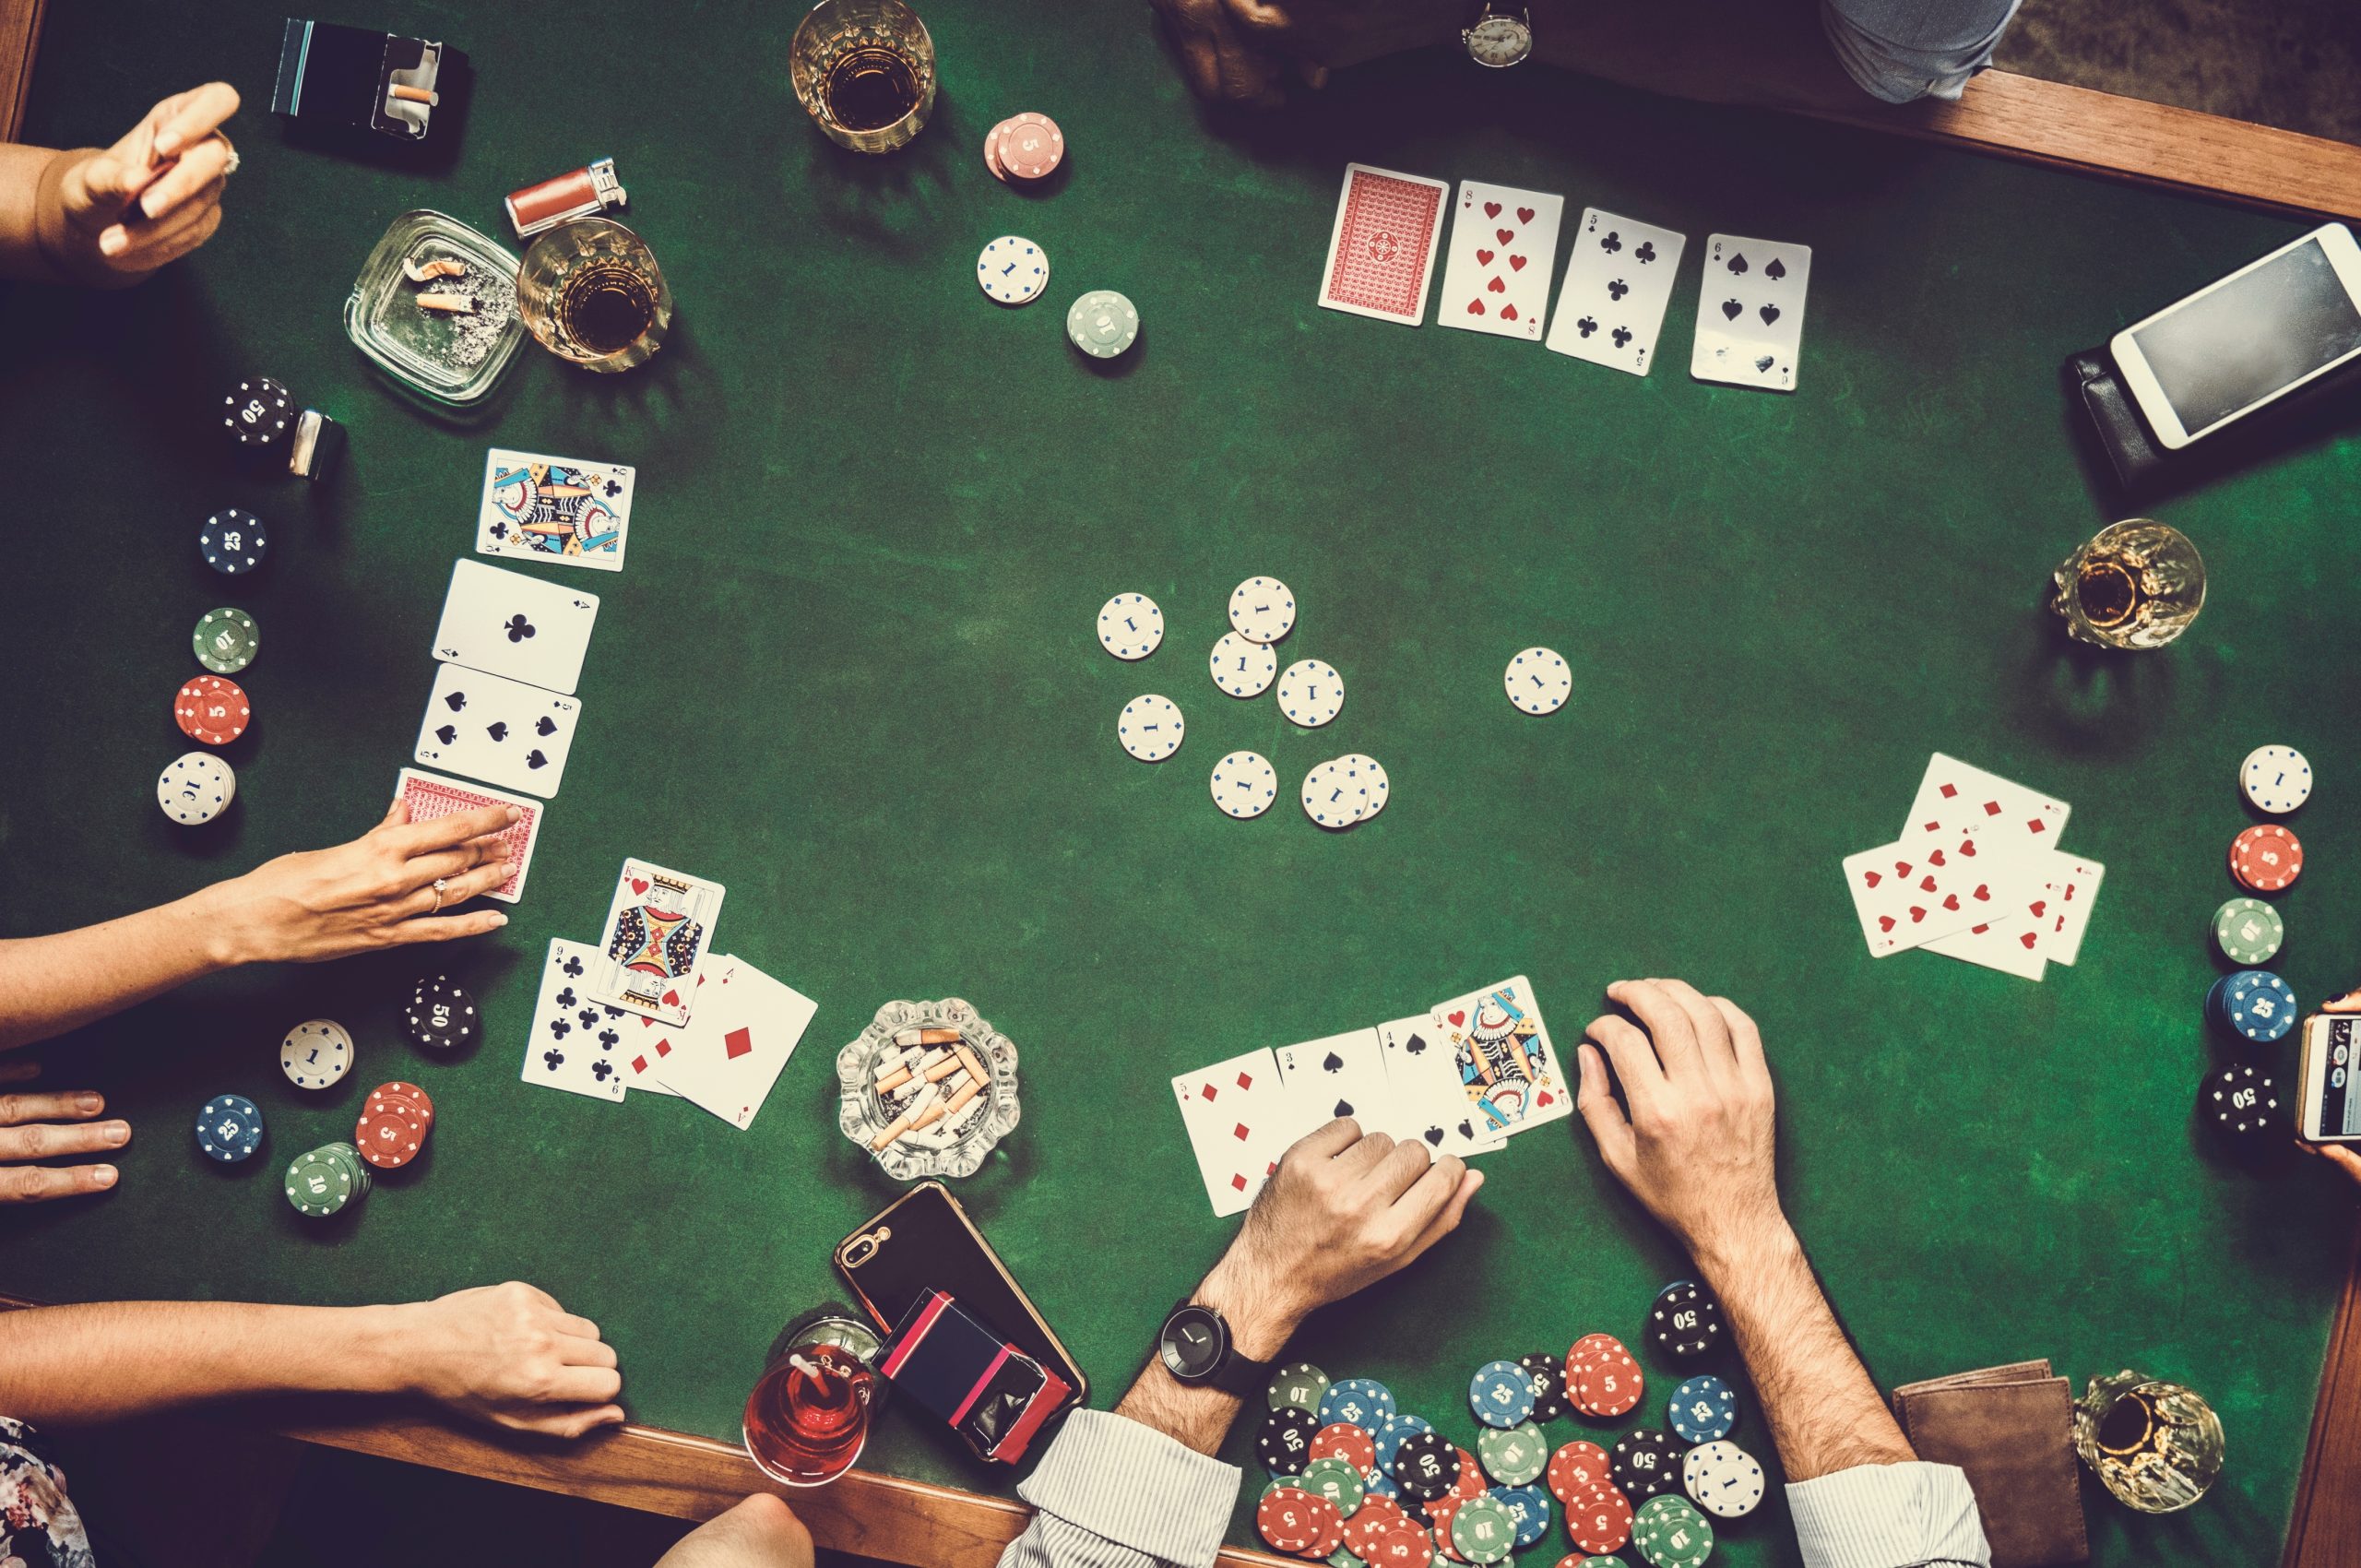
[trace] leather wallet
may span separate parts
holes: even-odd
[[[2079,1468],[2072,1443],[2073,1399],[2068,1379],[2053,1376],[2047,1359],[1969,1372],[1897,1387],[1891,1397],[1897,1420],[1920,1459],[1960,1467],[1974,1488],[1995,1568],[2038,1568],[2083,1562],[2089,1556]]]
[[[2184,478],[2193,482],[2313,434],[2361,404],[2355,393],[2361,386],[2361,359],[2351,362],[2213,434],[2177,450],[2160,445],[2121,381],[2110,350],[2104,345],[2069,356],[2062,366],[2065,382],[2085,413],[2096,440],[2127,495],[2142,495]]]

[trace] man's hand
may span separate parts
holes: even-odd
[[[480,1287],[392,1309],[399,1327],[393,1339],[409,1387],[461,1413],[494,1426],[572,1438],[623,1420],[617,1353],[600,1339],[596,1324],[564,1310],[553,1298],[531,1285],[515,1282]]]
[[[1340,1118],[1308,1134],[1290,1147],[1248,1214],[1236,1241],[1196,1295],[1228,1320],[1241,1353],[1254,1360],[1270,1360],[1310,1312],[1352,1294],[1408,1265],[1457,1226],[1484,1178],[1454,1156],[1433,1162],[1422,1143],[1398,1144],[1384,1133],[1363,1135],[1355,1121]]]
[[[2324,1145],[2304,1144],[2304,1147],[2326,1159],[2357,1182],[2361,1182],[2361,1154],[2357,1154],[2352,1146],[2343,1145]]]
[[[1785,1225],[1775,1185],[1774,1153],[1774,1096],[1759,1033],[1752,1020],[1725,997],[1707,998],[1683,980],[1648,980],[1610,984],[1606,995],[1636,1016],[1643,1028],[1611,1013],[1591,1022],[1579,1051],[1579,1107],[1608,1168],[1703,1262],[1743,1241],[1776,1231]],[[1624,1093],[1622,1106],[1613,1097],[1602,1051]]]
[[[66,276],[93,281],[133,282],[206,243],[221,220],[220,200],[233,152],[218,127],[240,107],[238,93],[226,83],[215,82],[165,99],[110,148],[57,154],[42,180],[36,220],[40,245],[53,266]]]
[[[90,1122],[104,1112],[104,1099],[93,1090],[58,1093],[18,1093],[0,1095],[0,1204],[34,1202],[104,1191],[115,1185],[119,1172],[111,1163],[53,1167],[30,1162],[116,1149],[128,1143],[131,1129],[124,1121]],[[37,1073],[36,1063],[0,1063],[0,1081],[24,1081]]]
[[[222,965],[267,961],[314,962],[384,947],[478,935],[506,924],[506,915],[490,909],[455,916],[437,912],[501,885],[508,875],[504,847],[496,837],[520,815],[515,807],[490,806],[416,824],[409,823],[407,807],[397,800],[380,825],[360,838],[333,849],[284,855],[202,893]]]
[[[809,1533],[787,1504],[775,1494],[756,1492],[683,1538],[658,1562],[657,1568],[812,1568],[815,1556]]]

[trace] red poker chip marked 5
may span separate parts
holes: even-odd
[[[2285,827],[2275,823],[2253,826],[2237,834],[2230,851],[2230,866],[2237,882],[2255,892],[2279,892],[2291,885],[2300,873],[2305,857],[2300,841]]]
[[[1039,113],[1026,112],[1003,122],[993,143],[992,157],[1008,174],[1028,181],[1045,178],[1062,160],[1065,147],[1062,131],[1052,120]]]
[[[1376,1452],[1374,1440],[1367,1431],[1349,1422],[1336,1422],[1323,1428],[1314,1435],[1308,1449],[1311,1460],[1333,1457],[1344,1458],[1358,1472],[1365,1474],[1375,1467]]]
[[[1391,1526],[1370,1541],[1370,1550],[1358,1552],[1371,1568],[1429,1568],[1435,1557],[1434,1540],[1427,1530],[1406,1521]]]
[[[1610,1484],[1600,1484],[1566,1503],[1566,1524],[1569,1537],[1576,1546],[1594,1555],[1616,1551],[1628,1543],[1633,1511],[1627,1498]]]
[[[1333,1527],[1341,1535],[1342,1517],[1335,1506],[1325,1499],[1295,1487],[1281,1487],[1264,1496],[1257,1507],[1257,1528],[1266,1542],[1278,1550],[1297,1554],[1307,1552]]]
[[[419,1153],[424,1134],[424,1124],[414,1114],[389,1102],[374,1099],[355,1126],[355,1144],[362,1158],[379,1169],[397,1169],[408,1164]]]
[[[1358,1509],[1345,1521],[1345,1545],[1365,1562],[1376,1562],[1375,1549],[1382,1537],[1406,1526],[1420,1534],[1424,1533],[1397,1502],[1379,1491],[1367,1495]]]
[[[174,714],[177,726],[189,738],[212,746],[224,746],[240,737],[250,724],[251,709],[247,695],[236,683],[218,675],[207,675],[186,682],[176,694]]]
[[[1644,1394],[1644,1377],[1635,1359],[1619,1349],[1584,1364],[1578,1373],[1570,1374],[1570,1386],[1574,1390],[1578,1404],[1589,1415],[1616,1418],[1635,1408]]]
[[[1548,1488],[1561,1504],[1571,1505],[1575,1497],[1591,1489],[1611,1484],[1611,1460],[1608,1453],[1599,1446],[1583,1440],[1565,1443],[1553,1454],[1546,1475]]]

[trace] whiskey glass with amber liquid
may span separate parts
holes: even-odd
[[[2124,650],[2161,647],[2177,639],[2197,617],[2204,600],[2206,579],[2202,561],[2192,543],[2177,530],[2151,519],[2134,518],[2110,525],[2073,552],[2054,573],[2051,609],[2065,620],[2070,636],[2083,642]]]
[[[2109,1377],[2094,1377],[2073,1412],[2073,1441],[2080,1455],[2117,1500],[2140,1512],[2163,1515],[2189,1507],[2202,1496],[2218,1476],[2224,1460],[2224,1434],[2217,1416],[2202,1397],[2183,1386],[2125,1371]]]
[[[798,27],[789,45],[790,81],[796,97],[828,139],[853,150],[879,154],[895,150],[914,140],[931,114],[936,93],[936,62],[930,34],[915,12],[898,0],[822,0]]]
[[[646,362],[658,350],[672,317],[672,298],[649,248],[632,230],[608,218],[584,218],[562,224],[537,236],[526,252],[517,275],[517,312],[535,339],[548,350],[583,368],[601,372],[624,371]]]

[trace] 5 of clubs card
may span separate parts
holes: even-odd
[[[1546,345],[1551,350],[1643,377],[1650,368],[1685,244],[1682,233],[1592,208],[1584,210]]]
[[[1807,246],[1716,233],[1709,236],[1691,364],[1692,378],[1790,392],[1795,386],[1811,255]]]
[[[676,1027],[689,1022],[699,968],[707,950],[726,891],[721,885],[634,859],[623,862],[600,937],[601,964],[589,989],[592,995],[642,1017]]]
[[[1541,339],[1563,206],[1561,196],[1470,181],[1460,183],[1438,315],[1438,325],[1529,340]]]
[[[618,572],[623,564],[635,474],[633,467],[494,448],[489,452],[480,508],[477,553]]]

